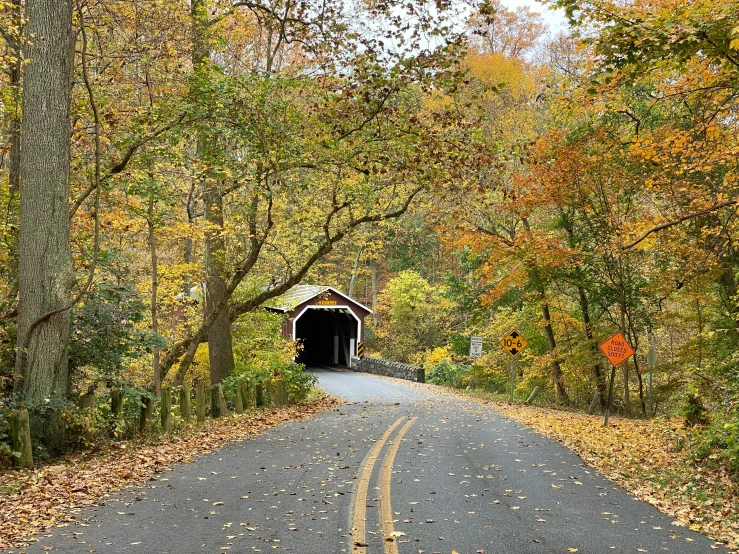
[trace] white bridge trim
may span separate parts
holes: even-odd
[[[357,354],[358,343],[363,341],[362,332],[362,324],[361,320],[351,309],[349,305],[308,305],[292,320],[292,334],[293,340],[297,340],[297,322],[309,309],[330,310],[345,310],[356,320],[357,326],[357,340],[350,340],[350,356],[356,357],[358,353]]]

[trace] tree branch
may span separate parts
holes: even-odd
[[[115,175],[122,172],[126,167],[135,153],[142,147],[156,138],[180,124],[185,119],[186,113],[181,113],[175,120],[168,124],[155,130],[149,134],[132,143],[117,163],[110,167],[106,174],[100,178],[100,183],[106,182],[110,178]],[[71,206],[69,213],[69,218],[72,219],[81,205],[96,189],[97,183],[93,182],[80,195]]]
[[[644,240],[652,234],[676,225],[685,221],[699,217],[728,206],[735,205],[739,202],[739,200],[731,200],[720,203],[708,208],[682,216],[674,220],[657,225],[649,229],[636,239],[631,242],[621,246],[621,250],[624,251],[634,247]]]

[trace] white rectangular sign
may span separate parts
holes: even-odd
[[[482,347],[483,341],[482,337],[472,336],[470,339],[470,350],[469,357],[480,358],[482,355]]]

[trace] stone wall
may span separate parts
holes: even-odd
[[[423,368],[388,360],[369,357],[365,357],[357,364],[353,365],[353,369],[357,371],[386,376],[419,382],[425,382],[425,373]]]

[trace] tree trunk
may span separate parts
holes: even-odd
[[[203,191],[204,212],[207,225],[205,251],[206,289],[206,317],[216,311],[226,295],[226,252],[222,232],[224,227],[223,196],[218,184],[214,179],[201,175],[200,180]],[[233,373],[234,365],[231,326],[228,310],[224,308],[218,315],[208,332],[208,340],[211,386],[218,384]],[[209,62],[210,54],[207,44],[208,13],[206,0],[193,0],[191,7],[192,21],[194,29],[193,58],[194,73],[199,74],[204,72]],[[209,154],[212,149],[213,138],[205,128],[198,131],[196,157],[202,167],[207,168]]]
[[[19,259],[18,353],[16,360],[16,387],[29,404],[41,404],[48,398],[67,395],[68,389],[68,346],[70,335],[70,316],[71,290],[75,281],[70,250],[69,193],[70,151],[70,103],[74,48],[71,1],[67,0],[26,0],[27,36],[32,38],[26,45],[25,57],[31,61],[25,66],[20,165],[21,189]],[[50,421],[42,427],[43,440],[53,455],[64,450],[64,426]],[[55,310],[60,312],[39,321],[44,315]]]
[[[153,333],[158,334],[158,267],[157,244],[154,223],[154,198],[152,194],[149,200],[147,220],[149,235],[149,240],[151,264],[151,328]],[[153,363],[152,367],[155,392],[158,396],[161,390],[160,353],[159,348],[153,348]]]
[[[195,209],[196,205],[195,192],[195,184],[194,181],[188,198],[187,205],[188,229],[191,231],[185,239],[184,256],[184,263],[187,265],[191,264],[193,259],[193,243],[192,232],[194,228],[195,218]],[[183,291],[185,298],[189,298],[192,285],[189,275],[189,270],[185,272],[183,284]]]
[[[223,197],[215,184],[207,188],[204,194],[205,216],[210,230],[207,234],[206,239],[205,261],[207,277],[206,294],[206,314],[212,314],[218,307],[226,295],[227,284],[224,278],[225,272],[225,246],[220,232],[223,228]],[[230,317],[227,309],[222,309],[208,332],[208,341],[211,385],[217,384],[232,374],[234,367],[234,363]]]
[[[555,382],[557,395],[560,401],[568,401],[568,396],[562,380],[562,376],[561,365],[558,356],[556,343],[551,322],[550,312],[548,303],[544,299],[542,294],[541,300],[542,304],[542,314],[545,324],[544,326],[550,353],[552,356],[553,376]]]
[[[375,310],[376,309],[378,293],[378,278],[377,264],[375,260],[371,260],[371,279],[372,309]],[[377,318],[376,311],[373,311],[372,317],[373,319],[373,323],[376,327],[377,323]]]
[[[624,336],[628,336],[626,325],[626,311],[627,311],[625,295],[625,286],[623,280],[623,267],[620,265],[622,279],[619,285],[620,301],[620,310],[621,330]],[[623,363],[624,377],[624,411],[625,415],[630,415],[631,411],[629,380],[629,367],[628,363]]]
[[[604,375],[602,366],[599,360],[600,356],[598,345],[594,342],[593,337],[591,322],[589,314],[589,302],[585,291],[582,287],[578,286],[579,301],[585,330],[586,338],[590,346],[595,361],[593,365],[593,374],[595,378],[599,400],[601,408],[605,408],[607,401],[607,386]]]
[[[358,247],[351,275],[350,283],[349,287],[348,296],[353,298],[354,296],[356,280],[357,275],[362,251],[363,251],[363,246]]]

